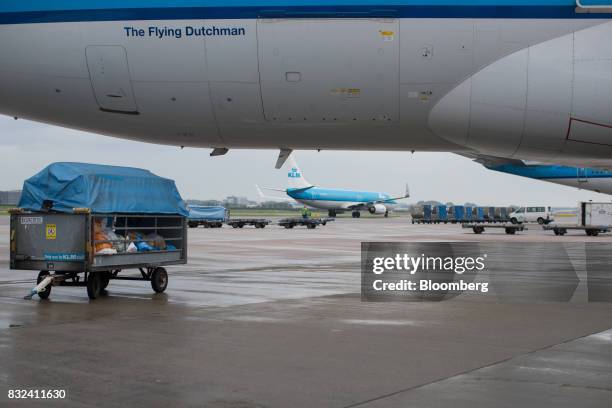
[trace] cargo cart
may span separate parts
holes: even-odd
[[[150,281],[154,292],[163,292],[169,283],[165,265],[185,264],[187,260],[187,221],[188,211],[173,181],[156,175],[145,169],[101,165],[86,163],[60,162],[51,164],[24,182],[19,207],[11,211],[10,226],[10,268],[14,269],[39,271],[37,285],[27,297],[37,294],[42,298],[49,298],[52,286],[86,286],[89,298],[94,299],[101,295],[111,279]],[[121,272],[127,269],[138,269],[141,276],[126,276]]]
[[[288,229],[292,229],[296,226],[305,226],[309,229],[314,229],[318,226],[321,225],[325,226],[327,222],[334,221],[334,218],[285,218],[287,219],[282,219],[278,221],[278,225]]]
[[[234,228],[242,228],[246,225],[254,226],[255,228],[262,229],[271,223],[271,221],[266,219],[248,218],[239,218],[237,219],[229,219],[226,223]]]
[[[10,269],[29,270],[38,270],[37,286],[27,298],[37,294],[44,299],[49,297],[52,286],[85,286],[90,300],[99,297],[111,280],[138,280],[149,281],[154,291],[160,293],[166,289],[168,282],[167,265],[185,264],[187,260],[187,238],[185,217],[177,215],[93,214],[85,210],[68,213],[47,213],[12,210],[10,222]],[[99,239],[99,227],[114,232],[114,239]],[[119,273],[127,269],[138,269],[141,276],[124,276]]]
[[[527,230],[528,228],[522,224],[513,224],[509,223],[503,224],[494,224],[472,223],[464,223],[461,228],[468,229],[472,229],[475,234],[482,234],[486,229],[491,228],[495,228],[504,229],[506,234],[513,235],[517,232],[521,232]]]
[[[225,222],[229,219],[229,211],[225,207],[217,206],[195,206],[189,206],[188,225],[189,228],[196,228],[201,225],[205,228],[221,228]]]

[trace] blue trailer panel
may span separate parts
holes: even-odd
[[[441,221],[448,221],[448,214],[447,207],[444,205],[439,205],[437,206],[438,214],[438,220]]]

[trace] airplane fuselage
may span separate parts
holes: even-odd
[[[341,211],[354,209],[359,210],[366,210],[370,208],[374,208],[374,205],[368,206],[368,203],[379,203],[379,208],[385,207],[385,210],[379,213],[391,211],[397,206],[397,202],[388,194],[384,193],[331,189],[313,187],[306,189],[287,189],[287,195],[299,202],[314,208],[329,210],[337,210]]]
[[[0,3],[0,113],[123,138],[161,144],[198,147],[465,151],[559,163],[612,166],[612,17],[610,10],[583,10],[570,0],[428,0],[246,1],[188,0],[62,1],[50,2],[21,0]]]

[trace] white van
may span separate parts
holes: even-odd
[[[541,206],[525,206],[509,214],[510,221],[514,224],[523,223],[531,223],[536,222],[541,225],[546,224],[552,221],[551,214],[551,207]]]

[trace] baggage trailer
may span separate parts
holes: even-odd
[[[215,206],[217,207],[211,206],[210,207],[204,206],[189,206],[188,224],[189,228],[195,228],[202,226],[205,228],[221,228],[225,222],[229,219],[229,212],[225,207]]]
[[[327,222],[334,221],[334,218],[285,218],[287,219],[282,219],[278,221],[278,225],[283,227],[287,229],[291,229],[297,226],[305,226],[309,229],[314,229],[318,226],[321,225],[325,226]]]
[[[96,299],[112,279],[149,281],[154,291],[160,293],[166,290],[168,282],[167,265],[183,264],[187,263],[187,217],[189,213],[173,181],[156,175],[145,169],[101,165],[86,163],[60,162],[51,164],[24,182],[19,207],[10,212],[10,268],[14,270],[39,270],[36,286],[26,298],[38,294],[40,298],[48,298],[54,285],[85,286],[90,299]],[[126,269],[138,269],[141,276],[125,276],[119,273]]]
[[[461,228],[468,229],[472,229],[475,234],[479,234],[484,233],[485,229],[492,228],[504,229],[506,234],[513,235],[517,232],[521,232],[527,230],[528,228],[522,224],[513,224],[509,223],[501,224],[495,224],[473,223],[463,223]]]
[[[187,232],[186,218],[179,215],[93,214],[85,210],[78,210],[73,213],[50,213],[21,211],[17,209],[12,211],[10,219],[10,268],[20,270],[38,270],[37,285],[26,298],[30,298],[37,293],[42,300],[49,297],[52,286],[85,286],[90,300],[102,295],[110,280],[138,280],[149,281],[154,291],[158,293],[164,292],[168,283],[168,275],[164,266],[187,263]],[[114,233],[114,239],[100,239],[98,225]],[[127,269],[138,269],[141,276],[122,276],[118,274]],[[153,246],[151,241],[158,241],[159,247]],[[138,250],[145,247],[150,249]]]
[[[587,236],[596,236],[602,233],[609,233],[612,227],[612,202],[606,202],[601,203],[591,202],[581,202],[577,209],[560,209],[552,213],[553,222],[547,225],[543,225],[543,230],[552,230],[555,235],[561,236],[565,235],[568,231],[575,230],[584,231]]]
[[[248,218],[239,218],[237,219],[230,219],[225,223],[235,228],[242,228],[246,225],[253,226],[258,229],[263,229],[272,222],[266,219]]]

